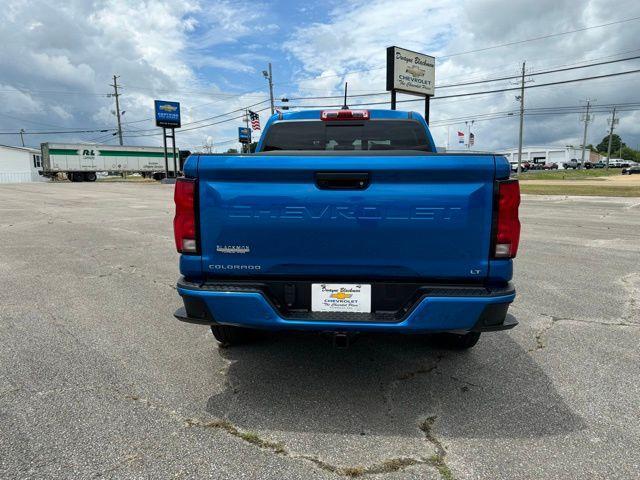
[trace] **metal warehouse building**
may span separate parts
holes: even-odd
[[[569,146],[527,146],[522,148],[522,162],[540,163],[544,164],[549,163],[556,163],[561,170],[564,164],[573,160],[582,161],[582,149]],[[510,163],[517,163],[518,159],[518,147],[509,149],[500,150],[495,153],[506,156]],[[591,152],[587,150],[585,154],[585,161],[598,162],[602,157],[597,152]]]
[[[44,177],[40,176],[39,171],[42,171],[42,160],[40,150],[26,147],[19,147],[0,145],[0,183],[21,183],[26,182],[47,181]]]

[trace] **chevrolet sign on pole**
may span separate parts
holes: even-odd
[[[163,142],[165,154],[165,178],[169,177],[167,146],[167,138],[172,138],[173,156],[173,162],[174,166],[173,175],[177,177],[178,168],[177,164],[175,140],[175,129],[181,127],[180,106],[179,102],[155,100],[154,103],[156,126],[163,128]],[[167,136],[167,129],[171,129],[171,134]]]
[[[429,98],[435,94],[435,57],[393,46],[387,48],[387,74],[386,89],[391,92],[391,108],[395,111],[396,103],[396,92],[400,92],[415,95],[425,96],[425,119],[429,123]]]
[[[181,128],[180,107],[179,102],[175,102],[156,100],[154,101],[155,107],[155,112],[156,126],[166,128]]]

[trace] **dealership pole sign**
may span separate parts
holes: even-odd
[[[387,48],[387,74],[386,89],[391,92],[391,107],[395,111],[396,103],[396,92],[422,96],[425,96],[425,115],[427,122],[429,115],[429,98],[435,94],[435,57],[394,46]]]
[[[176,146],[175,143],[175,129],[181,127],[180,102],[154,100],[154,107],[156,126],[163,128],[163,140],[165,163],[165,178],[169,177],[167,138],[171,138],[172,142],[173,170],[172,176],[176,177],[178,172]],[[167,128],[171,133],[167,135]]]
[[[164,128],[181,128],[180,106],[179,102],[164,101],[160,100],[154,100],[155,108],[155,112],[156,126]]]
[[[244,144],[248,144],[251,143],[251,129],[247,127],[238,127],[238,134],[239,142]]]

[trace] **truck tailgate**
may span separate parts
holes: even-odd
[[[203,272],[218,276],[263,276],[362,279],[426,279],[464,281],[479,281],[488,275],[495,169],[494,156],[478,154],[439,154],[363,156],[345,154],[340,156],[307,155],[201,156],[198,165],[200,215],[199,219]],[[318,184],[318,174],[323,178],[342,173],[348,183]],[[350,178],[365,182],[363,187],[348,184]]]

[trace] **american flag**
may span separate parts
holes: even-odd
[[[260,118],[258,113],[249,110],[248,112],[251,123],[251,126],[253,130],[259,130],[261,129],[260,124]]]
[[[458,131],[458,138],[459,144],[464,144],[464,133],[460,131]]]

